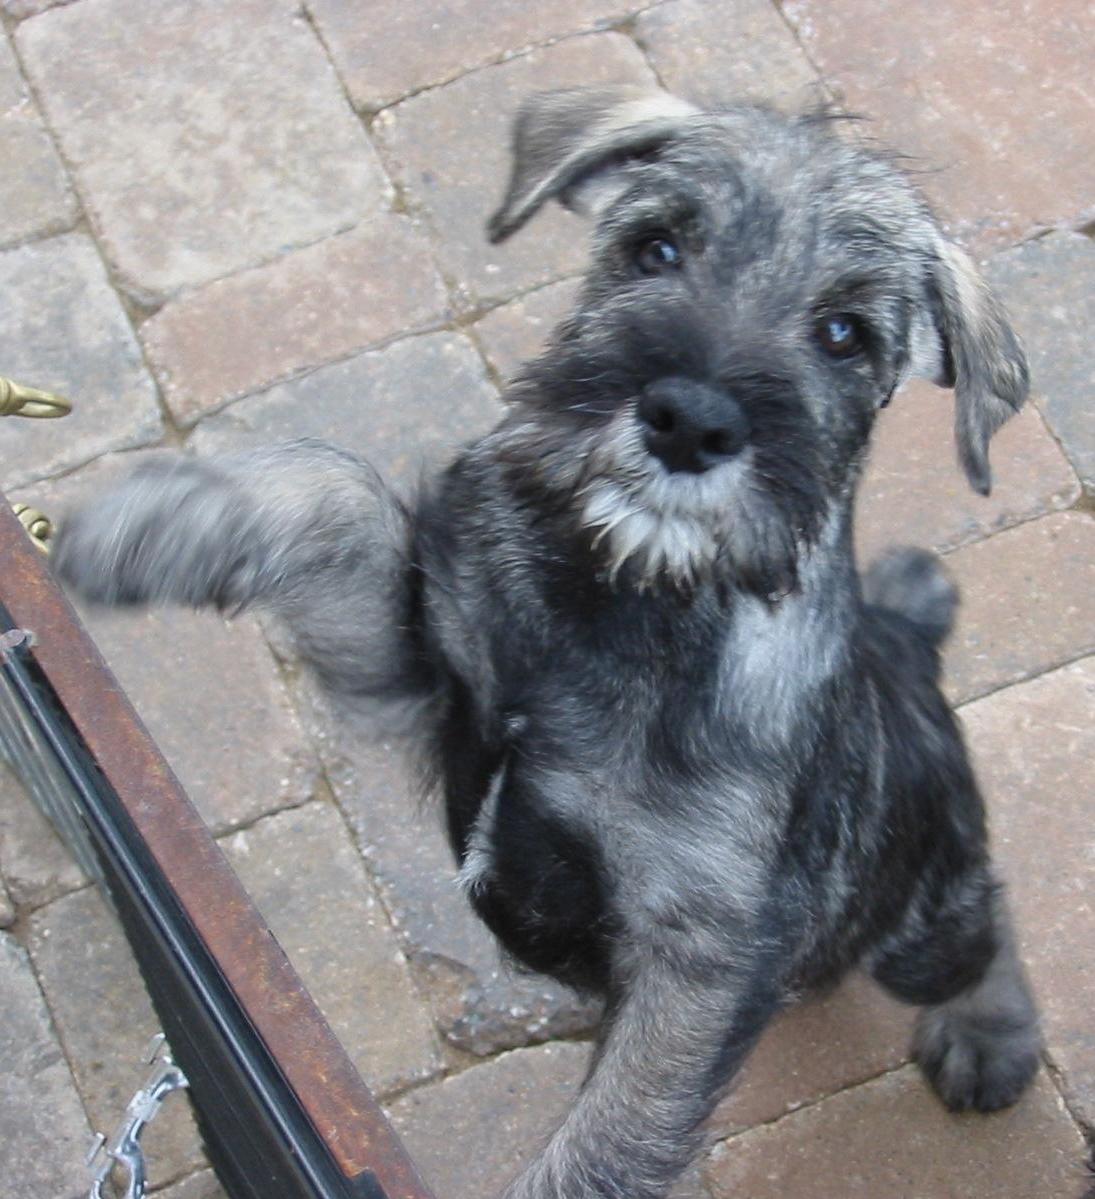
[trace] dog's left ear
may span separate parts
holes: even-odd
[[[1001,307],[969,257],[961,249],[939,237],[928,283],[933,319],[943,352],[936,382],[956,391],[956,435],[959,457],[971,486],[984,496],[991,490],[991,473],[988,460],[988,442],[997,429],[1020,409],[1029,392],[1029,375],[1026,356]]]
[[[677,134],[684,119],[699,112],[695,107],[665,92],[630,86],[577,88],[541,93],[527,100],[518,114],[513,135],[513,170],[504,202],[487,223],[490,242],[499,243],[518,229],[547,201],[555,196],[568,207],[587,212],[599,210],[614,193],[607,177],[612,169],[635,157],[652,151]]]

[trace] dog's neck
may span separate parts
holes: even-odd
[[[842,504],[831,510],[816,544],[800,559],[797,589],[776,601],[741,593],[735,599],[724,642],[719,687],[719,705],[726,711],[741,716],[767,741],[780,741],[790,736],[804,711],[816,701],[820,691],[847,667],[861,599],[852,546],[850,505]]]

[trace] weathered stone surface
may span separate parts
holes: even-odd
[[[109,1134],[117,1125],[132,1094],[143,1082],[148,1070],[142,1059],[150,1039],[160,1028],[121,930],[96,890],[89,888],[54,902],[33,915],[29,923],[29,947],[50,1009],[94,1130]],[[161,1185],[203,1164],[198,1135],[185,1098],[175,1095],[162,1109],[141,1138],[148,1161],[151,1186]]]
[[[379,114],[373,132],[381,138],[413,199],[422,205],[440,239],[439,260],[465,303],[498,301],[581,269],[585,259],[584,223],[553,205],[540,214],[532,227],[501,246],[488,246],[484,231],[486,219],[501,200],[509,174],[510,127],[520,103],[531,91],[587,84],[618,82],[656,84],[653,76],[635,44],[616,32],[567,39],[559,44],[468,75],[448,85],[421,94]]]
[[[0,933],[0,993],[3,997],[3,1017],[0,1021],[0,1119],[4,1134],[0,1139],[0,1186],[5,1194],[72,1199],[87,1192],[87,1175],[83,1160],[92,1135],[25,951],[8,935]]]
[[[4,296],[4,319],[0,323],[0,362],[6,375],[28,385],[64,394],[74,402],[74,411],[62,421],[29,420],[17,417],[0,420],[0,486],[8,491],[27,482],[70,468],[110,450],[146,444],[157,438],[163,430],[153,384],[144,366],[136,339],[92,243],[82,235],[72,234],[0,253],[0,296]]]
[[[466,337],[449,332],[403,340],[381,351],[365,353],[238,402],[200,424],[189,442],[200,454],[305,436],[320,437],[366,457],[385,478],[410,487],[417,483],[425,465],[439,466],[455,447],[489,430],[503,413],[478,355]]]
[[[1024,337],[1031,363],[1034,396],[1088,491],[1095,491],[1095,345],[1090,331],[1095,327],[1095,242],[1082,235],[1064,232],[1051,234],[995,256],[988,264],[987,275],[1005,301]]]
[[[999,1199],[1077,1199],[1083,1186],[1084,1141],[1044,1073],[1016,1107],[991,1116],[950,1114],[928,1089],[916,1068],[911,1066],[835,1096],[777,1122],[748,1131],[719,1147],[710,1158],[707,1174],[715,1199],[816,1199],[822,1195],[843,1199]]]
[[[158,1193],[157,1199],[227,1199],[226,1193],[220,1185],[211,1169],[205,1169],[198,1172]]]
[[[866,563],[889,545],[914,544],[946,551],[1008,527],[1074,503],[1080,492],[1076,476],[1033,405],[1028,405],[995,435],[989,451],[994,483],[989,498],[973,492],[959,464],[954,443],[954,402],[952,393],[919,381],[903,389],[879,416],[874,430],[869,464],[857,501],[857,543],[861,561]]]
[[[373,0],[366,13],[361,6],[337,0],[307,0],[312,13],[356,107],[372,111],[427,86],[441,83],[517,51],[564,35],[594,29],[620,19],[639,6],[639,0],[557,0],[549,5],[526,4],[523,0],[501,0],[486,11],[473,0],[425,0],[412,5],[395,0]],[[378,28],[384,28],[384,37],[377,37]]]
[[[431,261],[427,243],[406,218],[380,213],[354,230],[284,256],[271,264],[235,275],[171,302],[140,328],[140,335],[175,420],[187,425],[230,400],[440,319],[447,309],[444,287]]]
[[[714,5],[697,0],[672,0],[652,7],[638,17],[634,30],[666,87],[677,94],[700,102],[767,101],[793,112],[816,104],[822,97],[816,73],[775,6],[767,0],[738,0],[734,3]]]
[[[579,285],[578,280],[568,279],[540,288],[496,308],[475,324],[474,329],[492,366],[502,380],[508,379],[522,363],[534,357],[543,347],[546,339],[558,322],[571,310]]]
[[[86,881],[84,875],[54,831],[48,820],[40,813],[19,781],[5,764],[0,763],[0,871],[11,899],[20,906],[36,907],[80,886]]]
[[[266,819],[221,841],[223,850],[328,1021],[369,1086],[381,1094],[423,1080],[439,1069],[439,1057],[428,1015],[414,991],[405,958],[341,818],[329,804],[313,803]]]
[[[0,872],[0,928],[8,928],[14,923],[16,916],[15,906],[2,874]]]
[[[421,977],[439,1029],[456,1045],[477,1054],[591,1030],[598,1012],[557,984],[539,976],[517,974],[501,962],[496,945],[456,887],[452,856],[441,830],[440,814],[433,805],[423,806],[401,745],[378,737],[373,729],[354,729],[341,722],[311,690],[306,699],[313,734],[340,805],[351,824],[407,950]]]
[[[16,36],[25,64],[42,95],[47,116],[74,171],[107,254],[130,289],[147,298],[160,297],[252,265],[355,225],[366,213],[386,203],[386,182],[369,142],[345,102],[336,77],[317,37],[289,0],[240,0],[227,6],[216,0],[166,0],[153,6],[141,0],[102,0],[57,9],[20,26]]]
[[[63,168],[23,82],[8,40],[0,33],[0,162],[4,163],[0,177],[0,245],[33,236],[56,232],[71,225],[76,217],[77,207]]]
[[[1095,105],[1089,82],[1094,45],[1089,0],[1062,0],[1053,4],[964,5],[959,14],[951,5],[904,4],[897,0],[783,0],[782,9],[814,63],[852,111],[874,118],[873,132],[930,170],[918,177],[962,238],[983,245],[1012,242],[1030,229],[1078,222],[1095,213],[1095,161],[1088,150]]]
[[[0,10],[17,20],[46,11],[47,9],[74,2],[74,0],[0,0]]]
[[[511,1052],[431,1086],[417,1089],[390,1106],[389,1116],[428,1183],[445,1199],[475,1199],[498,1194],[542,1145],[566,1113],[581,1083],[588,1059],[588,1047],[571,1044],[558,1044]]]
[[[945,651],[945,687],[950,698],[956,703],[1045,671],[1095,650],[1095,523],[1087,513],[1056,514],[1020,526],[946,556],[946,563],[958,583],[962,599],[955,632]]]
[[[1079,1115],[1095,1127],[1095,1032],[1091,1018],[1091,997],[1095,990],[1095,827],[1092,816],[1095,752],[1095,658],[1088,658],[1023,684],[1011,687],[963,708],[962,717],[990,808],[995,852],[1010,891],[1022,949],[1042,1006],[1048,1049]]]
[[[906,1061],[913,1017],[912,1010],[885,996],[877,986],[862,975],[854,975],[833,994],[803,1003],[781,1016],[766,1032],[748,1059],[731,1095],[718,1107],[709,1124],[713,1135],[720,1137],[774,1118],[894,1068]]]

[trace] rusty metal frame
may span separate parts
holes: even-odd
[[[0,494],[0,597],[15,626],[33,631],[32,659],[45,677],[92,762],[111,785],[141,841],[237,1003],[265,1047],[342,1177],[350,1181],[371,1174],[388,1199],[431,1199],[431,1195],[385,1117],[152,740],[49,571],[45,557],[37,551]]]

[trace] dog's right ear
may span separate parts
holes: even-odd
[[[548,200],[556,196],[564,205],[582,211],[599,210],[610,197],[612,190],[595,187],[608,170],[632,158],[654,150],[679,132],[682,121],[700,110],[663,91],[628,86],[605,88],[578,88],[541,93],[527,100],[518,114],[513,134],[513,171],[504,201],[487,223],[490,242],[499,243],[518,229]]]

